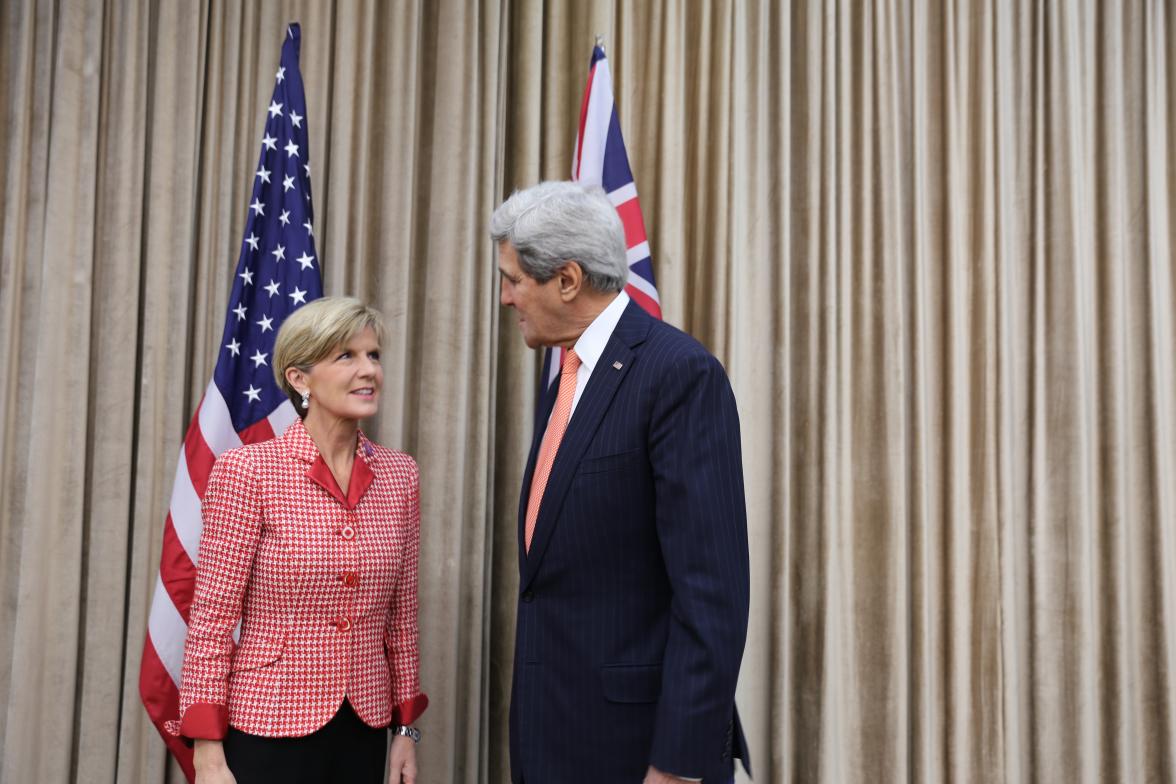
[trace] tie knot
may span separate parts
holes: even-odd
[[[574,349],[569,349],[566,354],[561,371],[561,375],[571,375],[577,373],[581,361]]]

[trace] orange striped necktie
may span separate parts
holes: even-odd
[[[569,422],[577,384],[577,372],[581,362],[574,350],[568,350],[562,366],[557,396],[553,411],[548,423],[537,459],[529,495],[525,524],[525,548],[529,553],[541,502],[557,452]]]

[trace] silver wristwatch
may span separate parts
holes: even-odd
[[[412,739],[414,743],[419,743],[421,737],[421,733],[419,729],[410,726],[402,725],[394,725],[391,727],[393,734],[404,736]]]

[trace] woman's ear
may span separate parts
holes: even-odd
[[[300,392],[308,388],[308,381],[304,372],[295,367],[290,367],[285,370],[284,375],[288,383],[296,390]]]

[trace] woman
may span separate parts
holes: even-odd
[[[358,429],[359,420],[377,413],[382,377],[379,350],[386,332],[378,313],[351,298],[322,298],[290,314],[276,337],[273,369],[302,418],[273,440],[226,451],[214,464],[202,503],[203,529],[180,690],[181,720],[170,729],[194,741],[197,784],[268,782],[383,782],[386,755],[390,782],[416,782],[415,744],[420,733],[410,726],[428,705],[418,678],[417,565],[419,546],[418,469],[410,456],[374,444]],[[388,726],[394,730],[390,753],[386,753]],[[232,641],[239,620],[240,639]]]

